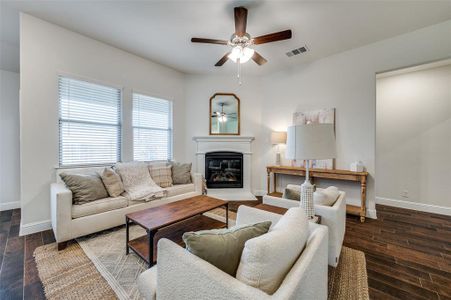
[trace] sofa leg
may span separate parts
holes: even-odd
[[[66,241],[64,242],[58,243],[58,246],[57,244],[58,251],[64,250],[67,246],[68,242]]]

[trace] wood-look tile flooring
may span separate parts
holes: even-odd
[[[364,251],[366,255],[368,276],[371,299],[451,299],[451,217],[437,215],[377,205],[378,220],[367,219],[365,223],[360,223],[357,217],[348,216],[344,245]],[[51,230],[22,237],[18,237],[20,220],[20,210],[0,211],[0,299],[45,299],[32,254],[35,248],[41,245],[53,242],[54,238]]]

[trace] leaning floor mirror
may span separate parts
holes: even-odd
[[[240,135],[240,100],[235,94],[231,93],[215,93],[210,99],[210,135]]]

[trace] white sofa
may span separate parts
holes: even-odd
[[[126,214],[144,209],[161,205],[202,194],[202,174],[192,174],[192,184],[175,185],[166,189],[167,191],[165,197],[146,202],[129,201],[126,197],[107,198],[80,205],[73,205],[72,200],[72,193],[62,181],[59,175],[64,172],[71,174],[86,174],[103,170],[105,167],[94,167],[90,168],[85,168],[63,169],[57,171],[56,177],[56,183],[51,184],[51,220],[55,238],[58,243],[58,248],[61,249],[65,247],[65,242],[72,239],[89,234],[124,224]]]
[[[328,231],[327,227],[309,222],[309,235],[306,246],[276,292],[271,296],[256,288],[247,285],[189,252],[167,239],[161,239],[158,244],[158,264],[141,274],[138,278],[138,287],[142,296],[147,300],[160,299],[169,299],[173,300],[186,299],[206,300],[215,299],[257,300],[274,299],[286,300],[291,299],[327,299],[328,268],[327,263]],[[280,215],[241,205],[238,210],[237,225],[253,223],[268,220],[272,221],[274,225],[282,217]]]
[[[329,229],[329,265],[336,267],[338,264],[344,238],[346,226],[346,209],[345,192],[339,191],[340,194],[333,206],[329,206],[315,205],[315,214],[321,216],[321,224],[326,225]],[[300,205],[300,201],[286,199],[267,195],[263,196],[263,203],[269,205],[287,208],[295,207]]]

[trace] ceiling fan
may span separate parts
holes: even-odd
[[[226,45],[233,47],[214,65],[218,67],[221,66],[229,59],[239,64],[244,63],[251,59],[260,66],[264,64],[268,61],[257,52],[250,47],[253,45],[258,45],[278,41],[289,39],[293,36],[291,30],[286,30],[274,33],[264,35],[253,38],[246,31],[248,10],[244,7],[234,7],[235,33],[231,36],[230,40],[224,40],[201,38],[192,38],[190,42],[197,43],[202,43]]]

